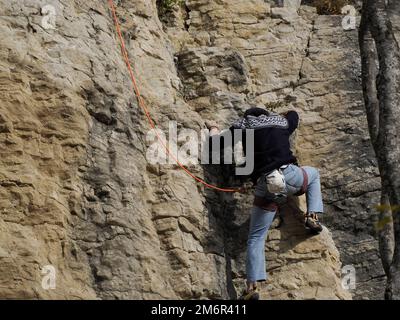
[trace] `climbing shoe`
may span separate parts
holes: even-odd
[[[253,289],[247,290],[245,290],[239,298],[239,300],[259,300],[259,293],[257,292],[257,288]]]
[[[318,219],[318,215],[315,213],[308,213],[306,214],[305,215],[305,227],[315,234],[319,234],[323,229]]]

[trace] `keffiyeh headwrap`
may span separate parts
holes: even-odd
[[[269,115],[263,114],[259,116],[247,115],[246,117],[239,119],[233,123],[232,127],[235,129],[251,129],[274,128],[278,128],[287,129],[289,126],[288,120],[284,117],[278,114],[270,113]]]

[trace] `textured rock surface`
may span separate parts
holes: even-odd
[[[132,94],[130,81],[123,63],[106,1],[53,1],[57,13],[55,30],[43,30],[41,8],[47,1],[32,0],[16,1],[0,0],[0,83],[2,95],[0,106],[0,297],[24,298],[234,298],[243,287],[245,249],[251,196],[214,193],[198,185],[173,165],[154,166],[146,162],[148,125]],[[157,123],[167,132],[169,119],[177,121],[180,127],[201,130],[205,120],[213,118],[226,125],[248,106],[281,100],[301,113],[302,122],[297,139],[297,153],[302,163],[318,166],[321,170],[328,213],[326,219],[345,263],[356,265],[359,284],[355,293],[356,298],[380,297],[383,279],[373,235],[373,206],[378,200],[379,179],[368,137],[361,99],[356,40],[356,31],[346,34],[340,27],[341,17],[318,16],[313,8],[304,6],[300,8],[273,7],[261,0],[223,0],[217,1],[187,0],[186,5],[158,18],[156,1],[116,1],[126,43],[134,68],[138,73],[143,95]],[[319,236],[310,238],[291,215],[293,209],[285,208],[270,234],[266,249],[270,277],[262,293],[264,298],[305,299],[347,299],[352,296],[340,286],[340,257],[327,229]],[[229,185],[233,182],[213,166],[193,166],[194,173],[214,183]],[[57,289],[43,290],[41,268],[51,264],[57,269]]]
[[[301,157],[302,161],[319,167],[322,174],[323,190],[327,214],[324,221],[333,230],[334,238],[341,253],[343,263],[353,265],[357,272],[357,288],[354,298],[382,298],[385,281],[377,250],[374,225],[377,213],[374,207],[379,203],[380,191],[380,180],[373,152],[371,148],[364,111],[362,94],[360,90],[360,71],[357,31],[343,32],[340,26],[341,17],[319,16],[314,23],[314,30],[310,39],[307,56],[302,67],[300,85],[294,92],[298,105],[303,105],[304,114],[300,140],[304,142],[297,144],[302,147]]]

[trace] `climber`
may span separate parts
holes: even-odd
[[[306,194],[307,204],[307,211],[304,215],[303,219],[305,227],[313,233],[317,234],[323,230],[317,216],[323,212],[323,207],[319,173],[317,169],[309,166],[299,167],[296,158],[291,152],[289,138],[292,133],[297,129],[299,122],[299,117],[296,111],[290,111],[283,115],[276,114],[259,107],[255,107],[247,110],[242,118],[233,123],[230,129],[242,129],[254,129],[254,170],[250,177],[255,185],[255,197],[251,211],[250,226],[247,245],[246,271],[247,275],[247,288],[240,298],[245,300],[258,299],[257,282],[266,281],[265,256],[265,240],[268,230],[272,223],[279,204],[285,202],[288,195],[297,195]],[[212,138],[220,133],[218,126],[215,122],[206,122]]]

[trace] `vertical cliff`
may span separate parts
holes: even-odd
[[[0,84],[2,97],[0,107],[0,296],[4,298],[99,298],[104,299],[235,298],[244,284],[244,264],[251,194],[239,195],[216,193],[196,183],[175,165],[153,165],[146,160],[146,152],[153,141],[146,138],[149,127],[132,92],[130,80],[122,59],[107,1],[52,1],[56,14],[55,29],[44,29],[42,9],[46,1],[0,1]],[[278,111],[294,108],[301,114],[302,121],[296,140],[296,153],[303,164],[320,167],[328,213],[326,219],[345,263],[354,263],[362,276],[356,297],[370,297],[369,283],[381,280],[379,265],[370,214],[379,192],[379,179],[368,138],[361,100],[356,31],[344,32],[341,28],[341,17],[317,15],[313,7],[290,8],[274,7],[262,0],[222,0],[218,1],[186,0],[185,5],[164,11],[155,0],[115,1],[129,55],[140,82],[143,96],[160,128],[167,133],[169,121],[176,121],[179,127],[200,131],[208,118],[227,125],[251,104],[283,105]],[[267,266],[271,276],[262,292],[263,298],[302,299],[349,299],[352,295],[341,287],[340,255],[327,228],[320,236],[309,237],[293,216],[294,208],[283,207],[267,242]],[[233,182],[216,167],[196,165],[190,168],[195,174],[213,183],[228,185]],[[52,264],[56,270],[57,287],[53,290],[43,290],[41,268]]]

